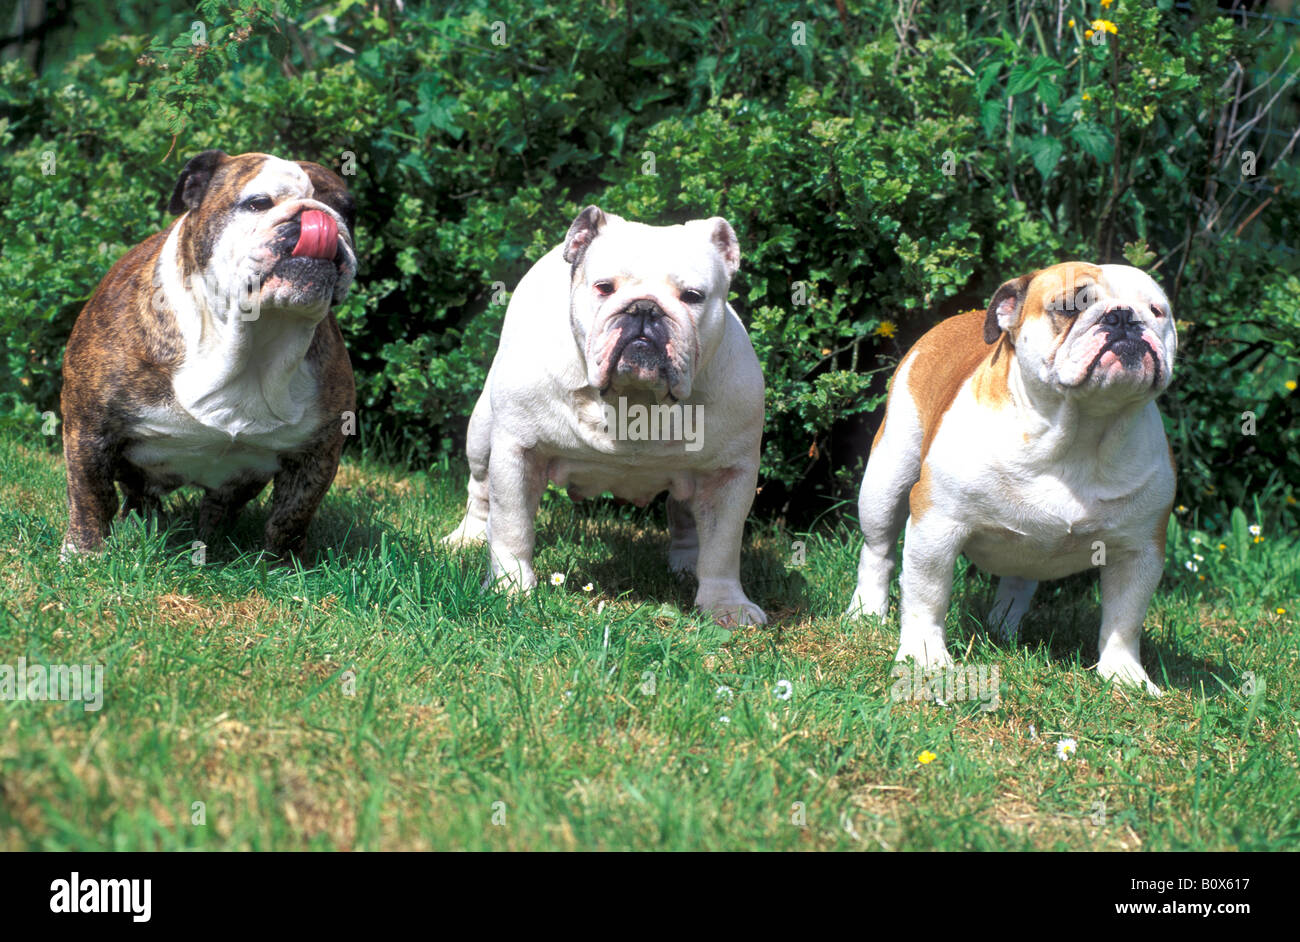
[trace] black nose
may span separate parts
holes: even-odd
[[[1101,319],[1102,329],[1108,334],[1122,333],[1137,336],[1141,334],[1142,328],[1135,311],[1126,307],[1117,307],[1106,312]]]
[[[625,308],[623,313],[628,316],[633,316],[651,319],[663,316],[664,313],[657,303],[649,299],[639,299]]]
[[[639,299],[626,307],[622,312],[629,326],[634,326],[637,336],[648,336],[652,333],[658,331],[660,319],[664,316],[664,312],[657,303],[649,299]]]

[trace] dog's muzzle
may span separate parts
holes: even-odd
[[[1145,362],[1149,356],[1151,363],[1151,386],[1159,387],[1163,380],[1163,363],[1157,340],[1140,318],[1135,310],[1126,306],[1118,306],[1104,312],[1090,330],[1102,340],[1086,369],[1085,379],[1090,376],[1101,366],[1105,369],[1117,364],[1124,373],[1143,375],[1146,369]]]
[[[1111,351],[1116,355],[1126,369],[1138,368],[1144,355],[1155,353],[1143,338],[1144,328],[1132,308],[1122,307],[1110,310],[1101,318],[1098,329],[1104,333],[1107,338],[1101,352]]]
[[[617,315],[619,335],[618,341],[612,353],[612,362],[620,373],[635,373],[642,374],[666,368],[668,333],[665,313],[657,303],[649,299],[641,299],[632,303]]]

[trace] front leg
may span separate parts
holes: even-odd
[[[1107,564],[1101,567],[1102,619],[1098,645],[1100,655],[1097,670],[1100,676],[1122,683],[1143,686],[1152,696],[1161,696],[1161,691],[1150,679],[1140,662],[1140,641],[1145,614],[1158,584],[1163,568],[1163,547],[1154,542],[1135,552],[1123,555],[1113,554]]]
[[[900,645],[895,660],[902,661],[911,658],[924,667],[948,667],[953,663],[946,646],[945,622],[951,596],[954,566],[970,532],[967,528],[931,507],[918,518],[915,504],[906,526],[900,587]]]
[[[745,524],[755,493],[758,468],[754,467],[734,467],[700,475],[697,479],[690,507],[698,537],[698,556],[696,568],[699,583],[695,604],[701,609],[711,614],[718,624],[729,627],[745,624],[766,625],[767,615],[746,597],[739,580],[740,556]]]
[[[271,512],[265,528],[265,547],[268,552],[283,559],[293,556],[301,557],[305,547],[307,528],[329,488],[337,472],[344,436],[332,427],[328,439],[318,442],[312,450],[281,456],[280,467],[274,478]]]
[[[489,583],[512,592],[529,591],[537,585],[537,578],[532,566],[535,541],[535,519],[546,480],[546,461],[532,448],[526,448],[504,435],[496,435],[492,442],[487,474],[489,510],[486,529],[491,573]]]

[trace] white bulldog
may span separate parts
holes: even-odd
[[[521,280],[507,309],[499,348],[469,424],[467,448],[471,473],[466,516],[444,542],[459,545],[488,541],[492,580],[500,587],[526,591],[534,587],[534,520],[547,480],[566,488],[574,500],[607,491],[641,506],[668,490],[669,566],[698,576],[696,604],[724,625],[765,624],[766,614],[746,597],[738,578],[744,524],[755,494],[764,410],[764,384],[759,363],[743,324],[727,302],[729,283],[739,266],[739,249],[733,228],[720,217],[661,227],[630,222],[589,205],[575,219],[562,246],[549,251]]]
[[[859,512],[865,540],[849,615],[886,615],[896,541],[905,521],[898,661],[911,657],[924,666],[950,666],[944,630],[956,557],[963,552],[979,568],[1001,577],[989,624],[1014,638],[1038,582],[1100,566],[1102,601],[1098,673],[1160,694],[1139,662],[1139,643],[1144,617],[1163,569],[1166,528],[1174,497],[1175,466],[1154,400],[1170,383],[1177,343],[1169,300],[1150,276],[1133,267],[1067,262],[1008,281],[997,290],[986,312],[974,311],[945,320],[925,334],[901,361],[893,379],[885,419],[876,436],[860,491]]]

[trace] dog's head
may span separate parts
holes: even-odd
[[[262,309],[281,310],[310,317],[323,317],[331,305],[342,301],[356,273],[357,259],[354,246],[355,204],[340,176],[315,162],[284,160],[270,155],[254,153],[231,156],[217,149],[195,155],[184,167],[168,205],[171,212],[186,214],[180,223],[178,253],[183,277],[192,285],[200,278],[209,294],[236,290]]]
[[[717,348],[726,326],[728,284],[740,265],[737,237],[727,221],[719,217],[660,227],[630,222],[589,205],[575,219],[564,242],[563,257],[571,266],[571,321],[585,359],[589,383],[601,391],[648,390],[658,399],[689,397],[696,373]]]
[[[1023,376],[1065,394],[1082,396],[1101,404],[1155,397],[1170,384],[1178,342],[1169,300],[1153,279],[1141,270],[1129,266],[1066,262],[1004,282],[995,293],[986,314],[984,340],[995,344],[1005,335],[1014,347]]]

